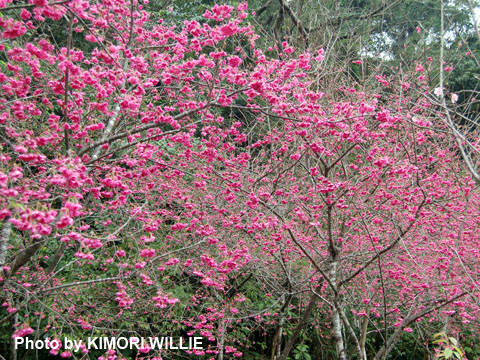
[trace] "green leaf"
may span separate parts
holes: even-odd
[[[444,351],[444,355],[445,359],[449,359],[451,356],[452,358],[453,352],[450,348],[446,348]]]
[[[455,346],[458,346],[458,343],[456,339],[452,337],[449,337],[450,342]]]
[[[454,348],[456,352],[457,353],[461,355],[463,355],[463,351],[455,345],[454,344]]]

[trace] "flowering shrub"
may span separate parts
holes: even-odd
[[[328,331],[340,359],[345,359],[348,352],[366,359],[365,345],[368,326],[384,338],[371,358],[380,359],[418,322],[440,322],[446,316],[454,317],[461,328],[478,318],[479,193],[432,111],[428,99],[415,93],[413,85],[426,91],[426,78],[415,73],[408,85],[378,74],[379,92],[340,87],[327,93],[314,75],[325,60],[323,48],[315,54],[299,53],[285,41],[278,52],[257,49],[245,2],[237,6],[217,5],[204,13],[205,22],[185,21],[183,29],[166,26],[161,19],[155,23],[137,0],[91,2],[75,0],[66,2],[39,1],[18,6],[4,0],[1,23],[2,51],[8,61],[1,64],[0,131],[0,217],[3,223],[0,243],[1,295],[6,319],[14,319],[13,337],[29,335],[34,328],[38,337],[87,336],[93,332],[150,334],[175,333],[206,338],[205,349],[191,354],[208,358],[230,354],[239,358],[255,344],[248,331],[278,329],[271,345],[286,359],[302,327],[311,320]],[[68,20],[66,44],[57,45],[39,32],[48,22]],[[296,330],[282,342],[280,334],[289,320]],[[78,50],[79,40],[94,44],[90,52]],[[288,317],[294,309],[302,320],[298,324]],[[150,357],[161,356],[163,352],[141,349]],[[100,354],[113,358],[121,353]],[[61,357],[76,356],[63,351]]]

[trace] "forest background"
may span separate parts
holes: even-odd
[[[0,359],[74,358],[79,359],[306,359],[479,359],[480,314],[480,172],[478,139],[480,60],[479,4],[475,1],[408,0],[296,1],[279,0],[238,2],[137,0],[5,1],[0,1],[0,207],[1,230],[0,247]],[[31,350],[13,347],[15,336],[36,339],[83,339],[94,336],[202,336],[206,342],[204,351],[154,350]]]

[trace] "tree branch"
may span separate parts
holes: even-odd
[[[402,322],[392,335],[377,353],[374,358],[374,360],[379,360],[390,353],[397,341],[399,340],[403,333],[404,328],[415,321],[434,311],[439,309],[466,295],[468,292],[464,292],[444,302],[443,302],[436,306],[426,309],[408,317],[402,321]]]

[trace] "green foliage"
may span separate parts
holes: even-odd
[[[177,0],[173,1],[163,0],[154,0],[147,3],[146,10],[156,17],[161,18],[168,24],[173,24],[179,26],[183,26],[183,22],[186,20],[193,21],[191,20],[202,21],[203,19],[203,14],[205,10],[211,8],[216,2],[212,0]]]
[[[407,359],[423,359],[425,351],[424,346],[420,339],[420,335],[417,329],[409,333],[405,333],[398,342],[394,348],[391,352],[386,358],[390,360]],[[378,343],[374,349],[374,353],[382,344],[383,346],[383,341]]]
[[[455,359],[455,358],[460,360],[464,358],[464,354],[463,350],[459,346],[458,341],[454,337],[448,336],[445,332],[441,332],[433,335],[434,341],[432,342],[440,347],[437,357],[440,360]]]
[[[298,360],[311,360],[312,358],[310,354],[309,353],[309,347],[307,344],[301,343],[293,350],[293,359]]]
[[[478,333],[476,333],[470,329],[466,328],[467,329],[462,329],[460,336],[462,347],[466,355],[467,359],[480,359],[480,345],[478,341]]]

